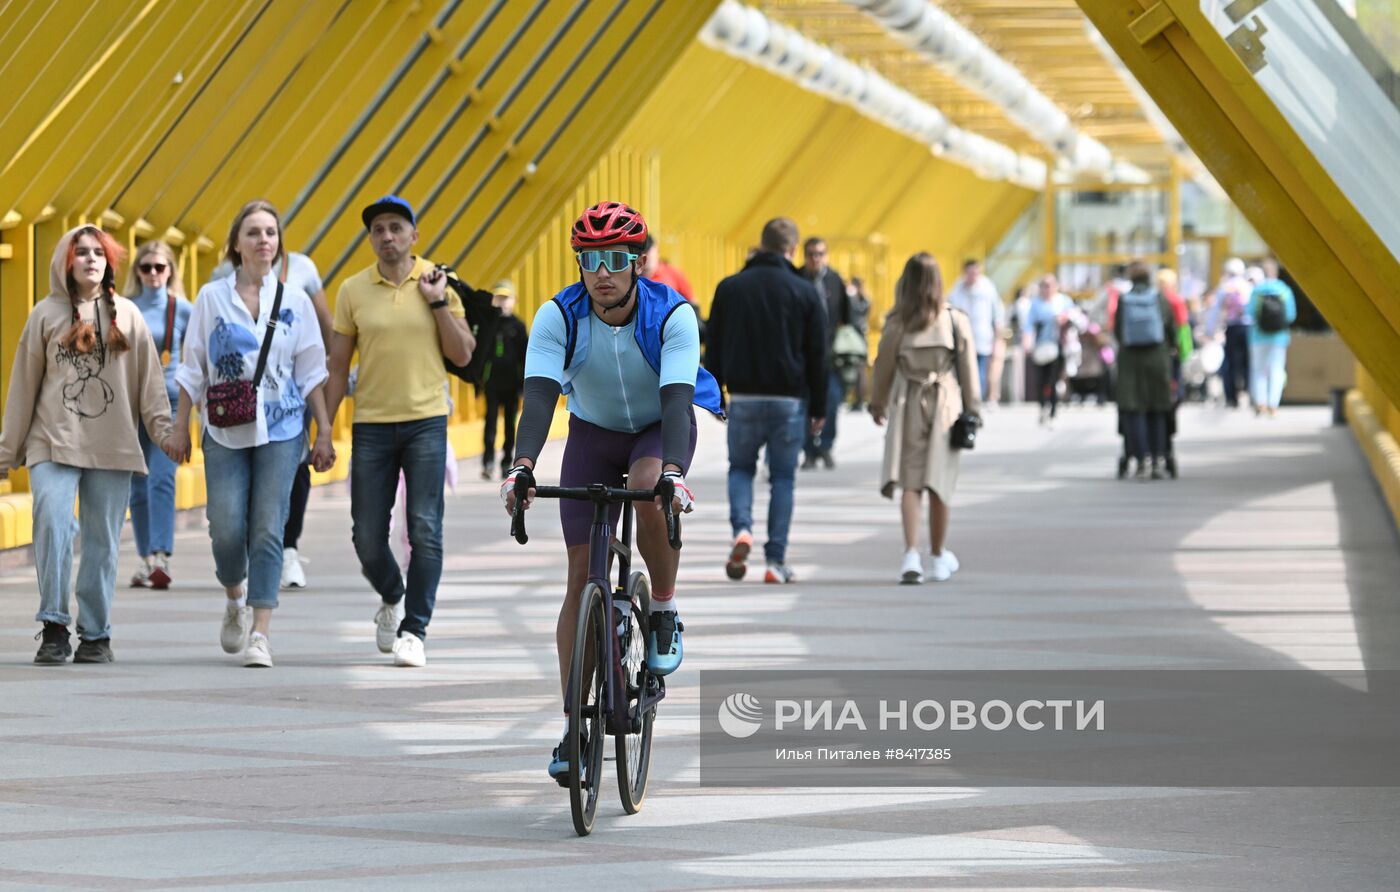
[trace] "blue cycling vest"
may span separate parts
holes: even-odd
[[[635,339],[645,360],[659,377],[663,330],[670,316],[676,309],[688,304],[684,297],[669,286],[644,278],[637,278]],[[562,392],[567,395],[572,391],[572,381],[588,354],[589,325],[578,325],[591,311],[591,301],[582,282],[573,284],[552,298],[559,305],[567,325]],[[720,389],[712,374],[701,365],[697,370],[693,403],[719,417],[724,418]]]

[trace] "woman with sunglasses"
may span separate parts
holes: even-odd
[[[544,443],[560,393],[568,394],[569,427],[559,486],[576,487],[599,484],[620,488],[625,474],[629,489],[651,489],[664,476],[675,481],[674,511],[692,511],[693,498],[683,476],[693,456],[698,435],[692,404],[722,414],[719,387],[711,374],[699,366],[700,346],[697,314],[681,293],[640,276],[641,256],[649,230],[640,213],[620,202],[603,202],[587,209],[572,227],[571,240],[580,270],[580,281],[560,292],[536,312],[525,360],[524,402],[517,437],[517,457],[500,490],[508,512],[513,512],[517,478],[534,485],[533,468]],[[637,545],[650,573],[652,596],[647,661],[652,672],[662,676],[677,670],[682,658],[681,631],[675,600],[679,554],[668,546],[664,520],[660,507],[637,505]],[[581,592],[586,582],[592,506],[584,501],[559,501],[568,561],[567,591],[556,629],[561,689],[566,691]],[[557,780],[570,770],[563,744],[555,750],[547,772]],[[612,520],[615,525],[621,506],[615,506]]]
[[[115,296],[116,265],[123,253],[111,236],[91,225],[67,232],[57,244],[50,268],[50,295],[36,303],[21,333],[10,377],[0,442],[0,479],[23,464],[28,470],[33,506],[33,538],[40,606],[36,619],[43,624],[35,663],[100,663],[112,662],[110,610],[116,584],[120,530],[125,516],[132,474],[147,471],[137,431],[142,425],[151,439],[172,451],[170,411],[155,345],[140,312],[126,298]],[[68,634],[70,594],[77,595],[79,644],[75,654]],[[80,533],[80,563],[75,587],[72,572],[74,533]]]
[[[127,293],[142,315],[160,354],[163,366],[166,392],[172,406],[178,405],[178,388],[174,379],[193,305],[185,298],[175,252],[163,241],[147,241],[138,248],[128,281]],[[144,430],[137,430],[148,468],[148,474],[133,476],[130,494],[130,512],[135,541],[141,564],[131,578],[131,587],[166,590],[171,583],[170,558],[173,553],[176,466],[146,435]]]

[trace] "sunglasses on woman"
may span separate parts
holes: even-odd
[[[144,274],[163,273],[167,270],[168,266],[163,263],[142,263],[138,265],[140,270]]]
[[[587,250],[578,252],[577,257],[582,269],[586,272],[596,272],[600,266],[604,266],[612,273],[620,273],[626,270],[640,255],[621,250]]]

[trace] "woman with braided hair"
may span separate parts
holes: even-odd
[[[0,477],[13,468],[27,466],[33,499],[33,542],[41,606],[35,619],[43,624],[36,664],[61,664],[72,654],[75,663],[112,662],[109,613],[115,589],[120,528],[125,517],[132,474],[148,472],[137,430],[142,424],[152,440],[170,453],[171,412],[157,350],[140,310],[129,300],[116,295],[116,265],[124,254],[110,235],[91,225],[66,232],[56,247],[51,266],[49,296],[36,304],[26,323],[16,352],[0,438]],[[81,554],[75,592],[79,606],[77,652],[73,653],[68,632],[74,531],[81,531]],[[72,522],[77,501],[78,525]]]

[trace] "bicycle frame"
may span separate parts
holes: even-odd
[[[600,706],[611,734],[630,733],[640,729],[643,715],[665,696],[664,681],[653,690],[640,689],[636,708],[629,710],[625,694],[626,686],[615,619],[614,593],[625,591],[632,560],[633,502],[650,501],[657,497],[657,491],[607,487],[601,483],[580,488],[536,486],[536,498],[558,498],[591,501],[594,507],[589,539],[588,582],[596,583],[603,592],[604,610],[612,634],[603,636],[603,653],[596,655],[607,668]],[[668,540],[673,548],[679,548],[679,530],[671,506],[673,487],[668,480],[662,480],[661,490]],[[528,541],[524,521],[523,500],[528,489],[528,482],[517,483],[517,506],[513,516],[512,533],[522,545]],[[621,536],[614,540],[607,509],[614,503],[621,503]],[[614,557],[618,560],[619,583],[615,588],[610,579],[609,564]],[[571,694],[570,689],[565,696],[566,710]],[[578,680],[570,678],[568,683],[571,688]]]

